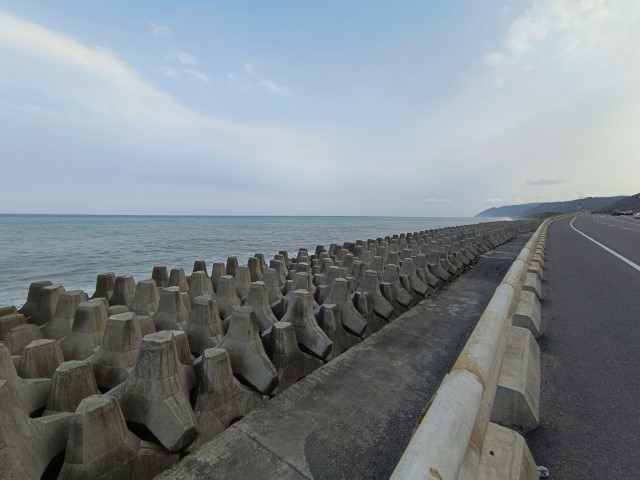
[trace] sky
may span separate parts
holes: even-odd
[[[0,1],[0,213],[272,215],[471,216],[487,208],[507,204],[567,200],[588,196],[630,195],[640,192],[640,0],[433,1],[425,0],[191,1],[30,2]]]

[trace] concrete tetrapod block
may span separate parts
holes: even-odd
[[[258,322],[259,330],[261,334],[270,328],[275,323],[278,321],[272,310],[271,306],[269,303],[268,292],[265,283],[260,281],[250,283],[250,287],[247,295],[246,306],[253,308]]]
[[[427,264],[427,256],[423,254],[418,254],[415,258],[415,264],[416,272],[419,278],[429,286],[432,290],[436,290],[441,287],[443,282],[437,277],[433,274],[430,271]]]
[[[139,281],[136,286],[135,295],[133,300],[128,309],[138,315],[152,316],[158,308],[159,304],[159,298],[158,291],[155,280],[151,279]]]
[[[438,250],[432,249],[429,254],[427,261],[427,266],[429,270],[433,275],[437,277],[444,283],[448,283],[451,279],[451,274],[444,268],[440,259],[440,253]]]
[[[241,384],[233,375],[230,359],[227,351],[219,348],[210,348],[205,350],[202,356],[196,362],[195,368],[199,379],[194,411],[198,426],[198,437],[190,448],[191,452],[226,429],[234,420],[244,416],[259,406],[263,402],[263,397]]]
[[[7,313],[7,314],[0,316],[0,341],[6,341],[7,336],[9,331],[13,328],[17,326],[22,325],[26,323],[26,319],[24,315],[19,313]]]
[[[234,278],[228,274],[218,279],[218,287],[216,295],[216,299],[221,318],[225,319],[232,314],[234,307],[242,306],[242,303],[236,292]]]
[[[237,295],[242,299],[243,299],[247,296],[251,282],[251,274],[247,265],[241,265],[237,267],[235,276],[234,277],[234,284]]]
[[[51,382],[51,388],[47,399],[45,411],[43,415],[49,415],[62,412],[68,412],[73,413],[83,399],[89,396],[99,394],[92,368],[88,362],[80,361],[68,361],[60,364],[54,373]]]
[[[365,338],[386,326],[387,322],[375,314],[372,301],[371,296],[368,292],[356,292],[353,297],[353,301],[358,311],[366,321],[368,326],[363,336]]]
[[[0,342],[0,380],[4,380],[11,384],[20,400],[20,403],[29,415],[44,407],[47,399],[51,383],[49,378],[24,379],[19,377],[9,351],[5,345]]]
[[[142,341],[137,362],[132,376],[123,383],[106,393],[115,397],[119,400],[125,420],[145,425],[168,451],[176,452],[185,448],[192,443],[196,435],[196,426],[195,417],[189,401],[189,391],[185,389],[184,370],[179,358],[173,332],[163,331],[148,335]]]
[[[179,286],[172,286],[160,290],[160,300],[158,309],[153,316],[153,321],[156,331],[167,330],[182,330],[189,318],[189,313],[184,304]]]
[[[28,292],[27,300],[23,306],[17,312],[22,314],[26,317],[31,317],[35,312],[37,308],[39,301],[41,293],[40,292],[44,287],[53,285],[51,281],[45,280],[47,281],[40,281],[32,282],[29,287]]]
[[[238,260],[236,256],[229,256],[227,259],[225,271],[227,276],[235,276],[238,265],[239,265]]]
[[[136,314],[131,312],[112,316],[107,320],[102,343],[91,361],[97,385],[102,388],[110,389],[125,381],[133,371],[137,358],[142,337]]]
[[[322,304],[314,313],[318,324],[332,342],[332,348],[330,353],[324,360],[328,362],[350,348],[361,342],[360,338],[348,332],[344,327],[342,323],[340,310],[337,305],[331,304]]]
[[[292,324],[295,330],[295,335],[297,342],[303,350],[321,359],[325,359],[331,350],[332,342],[318,325],[313,314],[313,302],[312,295],[306,290],[301,289],[293,291],[292,302],[287,312],[282,319],[282,322],[288,322]]]
[[[247,265],[249,269],[251,282],[261,281],[262,277],[262,273],[263,271],[261,267],[260,261],[257,257],[253,256],[248,258]]]
[[[496,394],[491,415],[491,420],[504,426],[517,430],[524,434],[538,427],[539,423],[540,380],[540,350],[538,345],[530,331],[519,327],[511,327],[506,350],[500,373]]]
[[[410,307],[413,301],[412,295],[404,288],[400,282],[399,265],[391,264],[386,264],[380,281],[390,283],[394,292],[396,300],[399,304],[406,308]]]
[[[116,399],[107,395],[100,396],[95,395],[86,398],[82,401],[72,418],[68,437],[64,463],[58,479],[86,480],[117,478],[135,478],[141,480],[151,479],[177,462],[180,455],[166,452],[154,446],[152,450],[154,459],[150,462],[146,457],[149,451],[147,442],[142,441],[128,430],[120,407]]]
[[[96,349],[101,345],[107,320],[107,308],[105,299],[94,299],[81,303],[76,310],[72,330],[65,338],[60,341],[60,347],[63,353],[65,360],[84,360],[95,354]]]
[[[115,286],[115,281],[116,277],[113,272],[108,272],[106,273],[98,274],[96,280],[96,285],[94,293],[91,297],[91,299],[98,298],[104,298],[108,301],[111,297],[113,293]]]
[[[194,271],[191,277],[191,281],[188,294],[189,298],[190,305],[192,305],[195,299],[200,296],[207,295],[213,295],[214,293],[213,287],[211,281],[204,271]]]
[[[329,295],[324,303],[333,304],[337,306],[341,314],[342,325],[350,332],[361,338],[368,326],[366,321],[354,306],[349,293],[348,281],[343,278],[336,278],[331,285]]]
[[[41,478],[47,466],[52,459],[64,451],[71,418],[71,414],[67,413],[52,415],[36,419],[31,419],[20,403],[19,397],[11,384],[5,380],[0,380],[0,450],[2,457],[0,464],[0,478],[7,479],[36,479]]]
[[[60,296],[65,290],[62,285],[52,285],[48,286],[45,286],[40,289],[35,310],[28,320],[30,324],[45,325],[53,320],[57,307]]]
[[[25,347],[22,353],[21,368],[21,376],[24,378],[51,378],[57,368],[64,360],[62,352],[57,341],[50,339],[41,339],[39,340],[34,340]]]
[[[76,310],[82,302],[86,302],[88,298],[85,292],[80,290],[66,291],[61,294],[58,300],[57,308],[53,320],[42,327],[42,332],[45,337],[59,340],[68,335],[71,331]]]
[[[217,292],[217,287],[218,279],[222,276],[227,275],[226,271],[225,262],[214,262],[212,266],[211,281],[214,292]]]
[[[30,343],[35,340],[42,339],[43,337],[40,326],[26,323],[25,324],[21,324],[10,329],[6,337],[6,344],[12,355],[21,355],[24,348]]]
[[[284,314],[284,298],[281,291],[277,272],[271,268],[266,268],[263,273],[262,280],[266,285],[270,306],[276,318],[281,318]]]
[[[366,292],[371,296],[374,312],[380,317],[388,321],[393,316],[394,310],[393,306],[384,298],[380,290],[379,284],[379,280],[377,272],[373,270],[367,270],[364,275],[356,292]]]
[[[181,293],[188,293],[189,287],[187,282],[185,273],[183,268],[175,268],[171,269],[169,279],[169,287],[178,287]]]
[[[528,329],[537,340],[540,337],[541,329],[541,308],[540,303],[536,294],[530,291],[523,290],[520,294],[513,321],[513,325],[519,327]]]
[[[236,307],[233,311],[230,320],[228,333],[218,346],[228,351],[234,375],[239,376],[261,393],[266,394],[270,393],[278,384],[278,377],[276,369],[269,359],[265,351],[260,337],[258,323],[252,307]]]
[[[222,321],[220,318],[216,300],[212,293],[194,298],[193,304],[189,319],[184,327],[188,340],[191,351],[200,354],[206,349],[210,347],[213,338],[216,344],[223,338],[223,330]]]
[[[165,288],[169,286],[169,274],[166,265],[155,265],[153,268],[151,277],[156,283],[157,288]]]
[[[109,305],[123,305],[129,307],[135,298],[136,290],[136,285],[134,279],[131,275],[125,275],[116,277],[112,296],[108,299]]]
[[[523,291],[528,291],[532,292],[537,296],[538,300],[542,300],[542,288],[541,281],[537,274],[533,273],[526,273],[523,285]]]
[[[278,385],[272,394],[275,395],[283,391],[297,381],[324,365],[324,361],[302,352],[298,346],[294,326],[287,322],[276,322],[268,333],[266,341],[268,354],[278,373],[279,381]]]
[[[313,285],[312,278],[307,272],[296,272],[292,281],[291,282],[287,281],[289,288],[284,298],[284,312],[286,313],[292,301],[293,292],[296,290],[302,289],[307,291],[312,294],[312,305],[314,310],[319,306],[314,297],[314,293],[316,289]]]
[[[477,480],[494,480],[498,479],[521,480],[538,480],[540,476],[533,458],[523,437],[518,433],[495,424],[489,423],[484,442],[476,477]]]

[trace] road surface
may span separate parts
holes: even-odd
[[[552,479],[640,479],[640,221],[625,217],[583,215],[552,223],[548,233],[543,285],[541,354],[542,366],[541,405],[540,409],[541,427],[526,437],[536,463],[549,467]]]

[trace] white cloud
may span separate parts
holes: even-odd
[[[452,203],[450,199],[446,198],[425,198],[425,203],[432,204],[450,204]]]
[[[487,54],[485,58],[485,62],[489,65],[494,67],[499,65],[503,63],[505,56],[503,53],[497,52],[492,52],[488,54]]]
[[[262,78],[257,82],[262,88],[272,93],[287,95],[291,94],[288,88],[279,84],[272,80],[267,78]]]
[[[256,67],[253,61],[247,61],[244,65],[243,67],[246,73],[247,73],[252,76],[256,76],[257,75],[256,71]]]
[[[185,69],[184,72],[187,77],[192,80],[205,84],[210,84],[210,79],[207,75],[200,71],[191,69]]]
[[[526,203],[528,203],[519,198],[511,198],[513,199],[505,198],[488,198],[484,200],[484,203],[492,206],[515,205]]]
[[[234,178],[256,180],[266,172],[279,171],[279,183],[286,176],[284,172],[295,172],[306,163],[313,165],[321,160],[328,166],[334,159],[333,146],[317,135],[285,128],[233,121],[196,112],[179,104],[169,95],[140,77],[125,65],[113,52],[100,47],[90,48],[67,36],[55,33],[39,25],[0,12],[0,56],[9,68],[5,78],[36,94],[18,99],[0,95],[0,109],[14,118],[10,126],[14,129],[21,118],[25,125],[36,124],[56,138],[57,144],[72,144],[79,149],[84,141],[89,150],[97,148],[88,139],[97,139],[110,147],[127,149],[127,155],[135,154],[141,163],[148,162],[158,169],[175,165],[176,155],[193,169],[217,170],[221,173],[235,171]],[[208,77],[192,69],[190,76],[205,82]],[[176,74],[173,69],[160,67],[160,71],[169,75]],[[78,158],[91,158],[87,151],[78,152]],[[46,99],[44,103],[34,103],[33,98]],[[26,148],[28,142],[15,148]]]
[[[171,34],[172,33],[172,29],[170,27],[156,23],[148,19],[147,23],[151,30],[154,35],[159,36],[167,36]]]
[[[167,76],[174,78],[178,78],[180,75],[179,71],[175,68],[170,66],[164,65],[162,65],[158,67],[158,69],[161,73]]]
[[[182,51],[173,50],[173,51],[166,52],[166,58],[169,60],[175,61],[183,65],[194,66],[199,64],[199,60],[195,55]]]
[[[544,178],[540,179],[528,180],[524,183],[528,186],[545,186],[556,185],[564,183],[567,183],[567,180],[562,178]]]

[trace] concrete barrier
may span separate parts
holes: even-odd
[[[512,326],[523,289],[528,292],[527,283],[533,284],[532,275],[539,281],[534,284],[536,300],[540,297],[541,287],[539,274],[527,272],[534,251],[540,256],[539,242],[548,225],[548,219],[537,229],[507,273],[493,296],[449,375],[445,378],[394,472],[392,479],[420,479],[435,478],[443,480],[478,479],[538,479],[538,473],[524,440],[518,433],[490,423],[491,418],[526,432],[536,427],[539,420],[538,411],[540,380],[539,350],[530,330]],[[440,266],[454,275],[455,260],[462,260],[462,250],[456,258],[457,246],[445,256],[440,256]],[[474,248],[480,251],[506,239],[501,232],[494,232]]]

